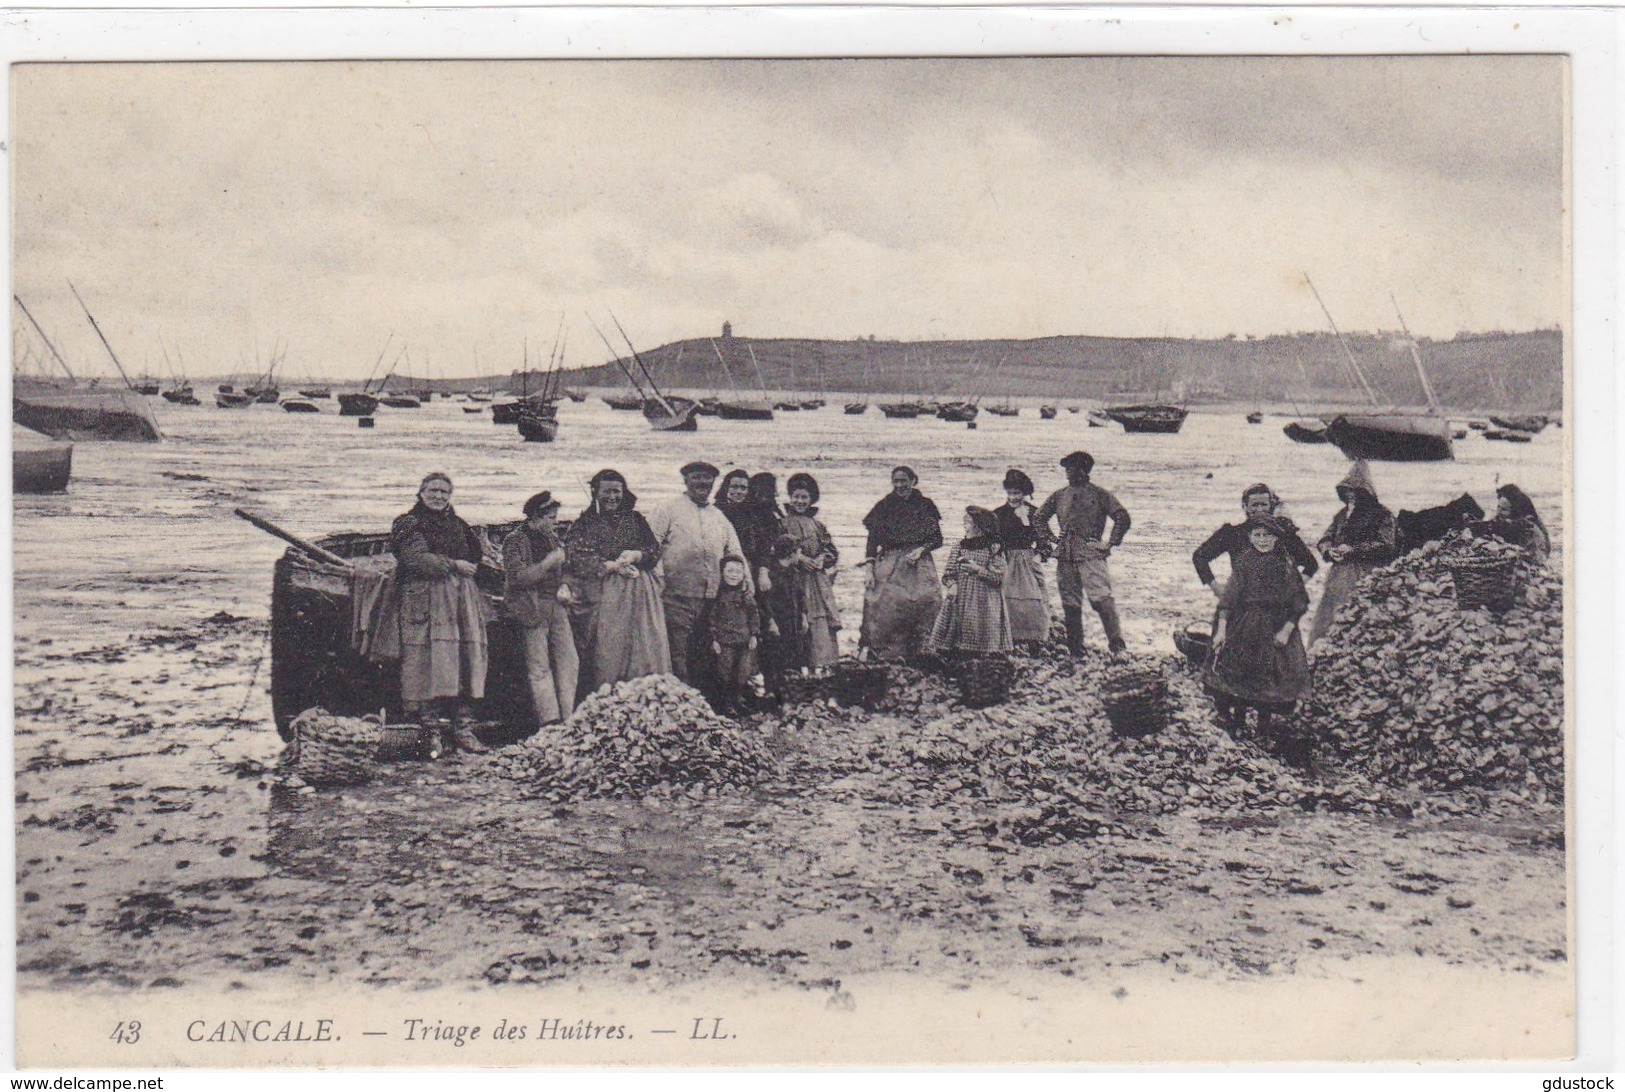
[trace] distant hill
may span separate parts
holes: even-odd
[[[699,338],[670,343],[639,353],[662,389],[727,392],[730,388],[719,353],[736,388],[748,392],[757,388],[757,367],[767,390],[921,394],[933,397],[1011,397],[1100,400],[1136,394],[1183,397],[1188,403],[1247,401],[1355,404],[1366,400],[1347,365],[1341,343],[1330,333],[1304,333],[1249,339],[1134,339],[1068,336],[1023,340],[907,342],[870,340]],[[1560,330],[1462,335],[1448,341],[1418,340],[1418,350],[1440,402],[1448,406],[1531,411],[1560,411],[1563,397],[1562,339]],[[1400,335],[1346,334],[1349,349],[1385,404],[1420,405],[1425,401],[1407,341]],[[625,387],[620,369],[611,364],[565,372],[563,382],[569,386]],[[436,389],[462,389],[481,385],[519,389],[518,373],[464,381],[435,381]],[[413,382],[396,376],[391,387]]]

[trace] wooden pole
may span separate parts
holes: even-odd
[[[347,569],[351,568],[350,561],[298,537],[263,518],[248,512],[240,508],[236,508],[234,514],[262,530],[289,543],[313,557],[326,563]]]

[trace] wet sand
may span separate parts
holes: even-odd
[[[909,462],[951,522],[964,503],[998,504],[1004,468],[1023,465],[1045,493],[1063,483],[1055,459],[1077,446],[1096,454],[1096,477],[1134,514],[1134,531],[1112,562],[1129,641],[1136,650],[1171,650],[1170,631],[1212,610],[1189,565],[1189,551],[1220,523],[1238,518],[1240,489],[1261,478],[1276,488],[1310,540],[1329,522],[1346,462],[1334,449],[1291,444],[1276,418],[1248,427],[1241,414],[1194,414],[1178,437],[1135,436],[1085,426],[1083,416],[986,418],[978,428],[841,415],[839,404],[765,425],[704,420],[697,435],[658,436],[635,416],[594,403],[564,406],[560,442],[534,446],[451,403],[381,414],[371,433],[340,417],[160,406],[163,445],[80,445],[70,495],[15,502],[16,718],[19,982],[23,987],[268,987],[274,983],[428,987],[593,981],[640,988],[722,980],[833,991],[855,976],[901,971],[967,985],[1098,978],[1126,968],[1174,980],[1329,974],[1376,959],[1544,976],[1568,973],[1562,811],[1510,806],[1482,816],[1432,811],[1407,819],[1284,812],[1227,820],[1197,811],[1127,819],[1112,837],[1034,848],[979,841],[917,805],[886,769],[866,768],[861,738],[787,740],[785,747],[832,758],[802,785],[740,801],[657,808],[601,801],[554,815],[504,782],[470,776],[474,760],[397,767],[372,787],[303,793],[276,785],[264,639],[272,566],[283,545],[230,516],[244,505],[304,535],[386,529],[429,468],[454,476],[458,511],[473,522],[511,519],[530,492],[549,487],[575,509],[593,470],[618,466],[648,507],[679,492],[676,467],[691,458],[818,476],[844,570],[862,556],[861,516],[884,491],[889,466]],[[1467,489],[1487,503],[1498,480],[1523,485],[1560,542],[1563,431],[1549,429],[1528,446],[1462,440],[1456,463],[1375,466],[1377,488],[1392,509],[1441,503]],[[846,571],[837,583],[847,648],[856,641],[862,580]]]

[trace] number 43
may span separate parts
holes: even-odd
[[[140,1041],[141,1025],[140,1021],[120,1021],[115,1027],[109,1037],[110,1040],[123,1044],[133,1044]]]

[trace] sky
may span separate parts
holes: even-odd
[[[1414,334],[1568,326],[1564,199],[1565,62],[1560,57],[1114,58],[801,61],[629,61],[23,65],[13,68],[13,286],[71,363],[92,374],[111,367],[66,285],[74,282],[127,366],[163,373],[163,346],[195,376],[250,369],[283,344],[292,376],[365,377],[387,340],[410,349],[410,372],[451,377],[518,368],[525,343],[544,358],[564,316],[569,364],[599,364],[609,355],[586,319],[616,315],[639,348],[720,331],[759,337],[1012,338],[1070,334],[1213,337],[1326,329],[1306,272],[1344,330],[1396,329],[1395,301]],[[13,342],[44,352],[26,328]]]

